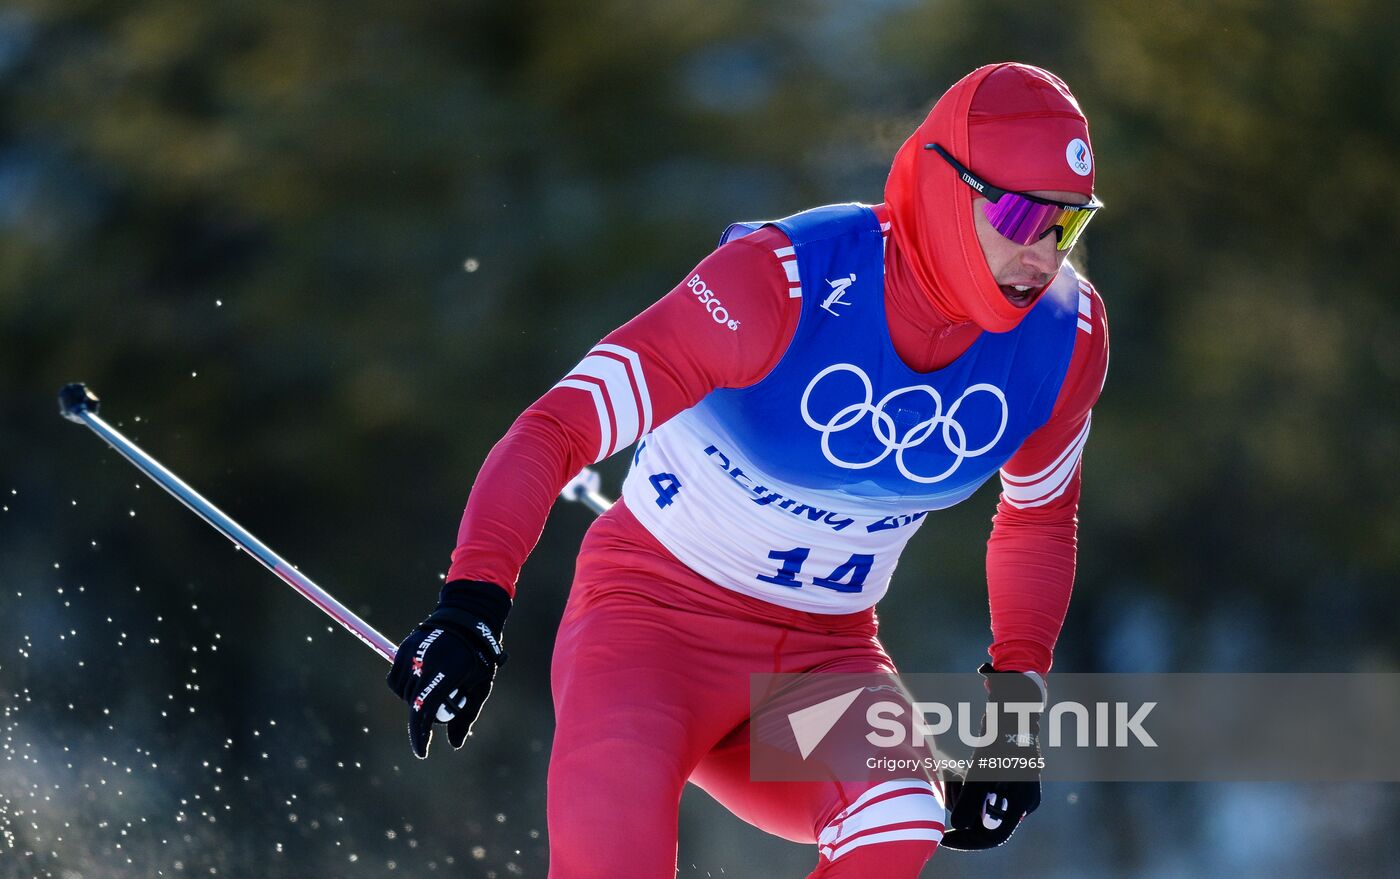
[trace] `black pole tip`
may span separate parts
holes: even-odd
[[[59,393],[59,411],[66,418],[77,423],[84,423],[81,414],[85,412],[96,414],[99,409],[100,402],[97,396],[82,383],[72,383],[63,387]]]

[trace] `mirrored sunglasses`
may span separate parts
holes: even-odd
[[[986,200],[983,210],[991,225],[1003,236],[1019,245],[1028,245],[1040,240],[1052,231],[1057,233],[1057,251],[1067,251],[1074,246],[1091,218],[1104,204],[1092,196],[1088,203],[1075,205],[1056,202],[1034,196],[999,188],[976,176],[939,145],[930,143],[925,145],[925,150],[934,150],[957,171],[963,181]]]

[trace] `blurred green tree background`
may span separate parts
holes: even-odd
[[[473,475],[492,442],[597,339],[663,294],[710,249],[725,224],[837,201],[879,202],[891,153],[945,87],[976,65],[1010,58],[1046,66],[1067,79],[1090,117],[1105,210],[1079,256],[1108,303],[1114,353],[1086,459],[1079,577],[1056,668],[1075,671],[1394,671],[1400,658],[1400,416],[1400,13],[1381,0],[1041,3],[867,0],[442,3],[19,0],[0,10],[0,666],[7,762],[0,766],[0,873],[7,875],[382,875],[387,871],[544,875],[543,774],[551,731],[548,655],[587,512],[560,508],[524,573],[508,636],[513,658],[467,750],[413,762],[378,661],[55,412],[56,388],[83,379],[103,395],[110,418],[191,483],[395,639],[430,609]],[[968,876],[977,864],[1052,875],[1391,875],[1400,809],[1392,788],[1086,785],[1058,790],[1007,850],[975,859],[940,854],[929,873]],[[981,555],[996,488],[929,522],[910,548],[883,609],[886,644],[906,670],[961,670],[979,663],[987,636]],[[692,793],[683,807],[681,875],[803,875],[812,853],[758,834]],[[1370,823],[1336,825],[1338,802],[1371,801]]]

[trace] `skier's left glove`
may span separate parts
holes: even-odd
[[[437,608],[405,638],[399,646],[386,682],[397,695],[409,703],[408,731],[412,750],[419,759],[426,758],[434,723],[446,723],[448,740],[454,749],[461,747],[490,692],[497,667],[507,659],[501,645],[503,625],[512,603],[506,591],[495,584],[457,579],[444,585]]]
[[[1017,716],[1004,710],[998,714],[997,738],[976,750],[966,780],[948,782],[948,798],[953,804],[949,830],[944,834],[941,844],[944,848],[966,851],[996,847],[1007,841],[1023,818],[1039,807],[1041,798],[1040,776],[1044,761],[1039,748],[1040,714],[1045,702],[1044,686],[1039,677],[1020,673],[998,672],[987,662],[978,670],[986,680],[989,714],[1004,703],[1030,703],[1041,708],[1029,713],[1028,736],[1020,736],[1016,723]],[[983,731],[987,722],[984,714]]]

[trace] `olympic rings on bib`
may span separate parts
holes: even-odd
[[[873,405],[873,386],[867,374],[854,364],[838,363],[827,367],[816,374],[805,389],[801,401],[801,414],[806,424],[822,434],[821,448],[825,457],[833,465],[846,469],[859,470],[873,467],[893,453],[898,471],[909,480],[923,484],[937,483],[951,476],[964,460],[986,454],[1001,438],[1009,421],[1009,410],[1003,391],[989,383],[970,384],[944,414],[942,397],[934,387],[923,384],[894,389]],[[859,379],[864,389],[864,400],[843,407],[825,423],[817,422],[808,409],[809,396],[824,377],[837,372],[850,372]],[[1001,406],[1000,423],[992,439],[974,450],[968,447],[967,429],[955,418],[962,403],[975,393],[992,394]],[[885,448],[870,461],[856,462],[842,460],[831,449],[831,435],[854,428],[868,413],[871,417],[871,431]],[[936,476],[924,476],[910,472],[904,461],[904,451],[919,447],[937,431],[944,445],[954,457],[952,464]],[[909,428],[901,439],[896,437],[897,427],[893,418],[885,410],[888,403],[901,396],[912,393],[924,393],[933,401],[933,415]]]

